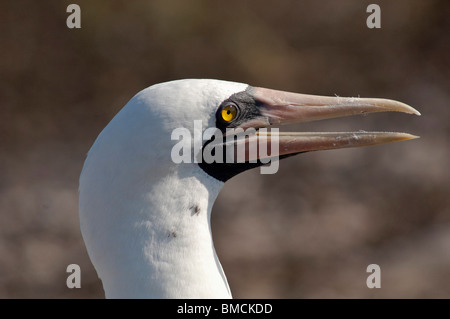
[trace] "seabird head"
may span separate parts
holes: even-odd
[[[80,198],[79,203],[81,230],[91,259],[103,283],[107,297],[231,298],[227,281],[213,246],[210,225],[211,208],[224,182],[243,171],[264,164],[268,158],[282,158],[308,151],[372,145],[415,138],[415,136],[404,133],[370,132],[316,133],[281,133],[262,130],[273,125],[279,125],[373,112],[395,111],[419,115],[418,111],[407,105],[393,100],[360,98],[326,97],[299,94],[254,87],[241,83],[213,80],[189,79],[163,83],[151,86],[135,95],[101,132],[88,154],[80,179]],[[252,140],[260,139],[278,146],[276,154],[250,154],[247,147],[242,163],[227,158],[230,148],[236,155],[240,145],[249,146]],[[214,145],[215,151],[224,150],[220,159],[212,162],[201,160],[208,146]],[[227,136],[239,129],[247,132],[244,139],[235,138],[227,140]],[[181,149],[191,161],[178,162],[173,158]],[[213,129],[214,134],[207,134],[207,129]],[[186,136],[175,132],[190,132]]]

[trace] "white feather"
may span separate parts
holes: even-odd
[[[89,151],[80,179],[79,213],[82,233],[90,257],[103,283],[106,297],[111,298],[231,298],[226,278],[216,254],[212,240],[210,222],[211,209],[223,183],[209,176],[196,164],[175,164],[171,159],[171,150],[177,141],[170,140],[173,129],[183,127],[192,131],[194,120],[202,120],[204,129],[215,126],[215,113],[220,104],[231,95],[247,88],[246,84],[212,80],[196,80],[192,79],[169,82],[152,86],[138,93],[112,120],[101,133]]]

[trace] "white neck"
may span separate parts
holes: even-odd
[[[225,99],[248,88],[247,84],[210,80],[181,80],[152,86],[136,94],[102,131],[89,151],[80,179],[79,211],[82,234],[90,257],[102,281],[107,297],[154,298],[227,298],[231,297],[226,279],[214,249],[210,226],[211,209],[223,183],[206,174],[196,163],[175,164],[171,158],[171,151],[177,142],[171,136],[175,128],[187,128],[195,138],[195,120],[201,120],[203,128],[215,126],[217,109]],[[191,147],[191,139],[181,139],[187,147]],[[195,146],[191,151],[195,159]]]
[[[210,219],[212,206],[223,183],[211,178],[201,171],[203,182],[196,177],[182,177],[176,171],[157,182],[138,186],[143,191],[138,194],[121,190],[120,203],[117,198],[111,198],[110,205],[90,203],[90,208],[96,206],[104,209],[82,219],[83,236],[89,248],[90,256],[102,281],[107,298],[232,298],[225,275],[215,252],[210,229]],[[111,186],[105,184],[95,190],[111,194]],[[99,198],[103,198],[102,194],[89,197],[92,202]],[[206,179],[210,179],[208,187],[204,185]]]

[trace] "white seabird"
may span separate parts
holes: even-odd
[[[135,95],[101,132],[89,152],[80,177],[79,196],[79,209],[81,229],[88,253],[102,283],[107,298],[231,298],[231,291],[213,245],[210,222],[212,206],[225,181],[247,169],[258,166],[262,163],[174,163],[171,157],[171,150],[178,141],[170,137],[176,128],[186,128],[193,132],[194,121],[202,120],[202,130],[213,126],[225,133],[227,128],[262,128],[274,124],[302,122],[372,112],[395,111],[419,115],[418,111],[407,105],[393,100],[312,96],[252,87],[247,84],[205,79],[187,79],[153,85]],[[410,134],[378,132],[351,132],[347,133],[279,133],[279,149],[281,158],[307,151],[371,145],[416,138]],[[190,139],[183,142],[196,157],[209,142],[205,142],[196,149]]]

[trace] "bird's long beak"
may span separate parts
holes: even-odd
[[[244,129],[252,127],[257,129],[273,125],[291,124],[368,113],[392,111],[421,115],[418,111],[406,104],[393,100],[373,98],[361,98],[329,97],[300,94],[253,87],[250,92],[254,98],[259,111],[261,115],[239,125]],[[383,132],[318,132],[314,133],[296,132],[284,132],[276,133],[259,130],[255,134],[260,138],[265,137],[270,145],[276,134],[279,145],[279,153],[274,155],[280,156],[309,151],[355,147],[380,144],[417,138],[417,136],[405,133]],[[247,155],[246,154],[246,160],[253,159]],[[258,159],[262,158],[258,155]]]

